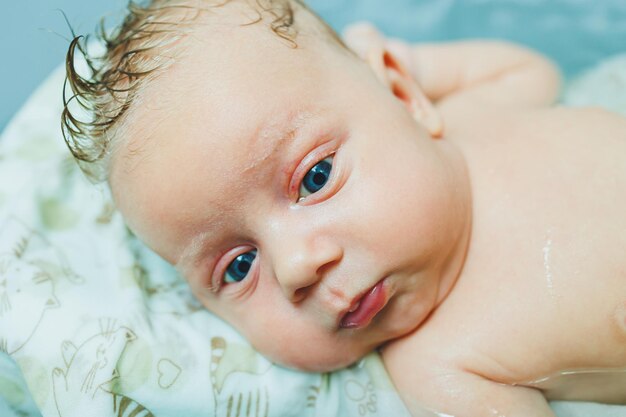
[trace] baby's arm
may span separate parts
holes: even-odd
[[[560,75],[557,69],[548,59],[533,51],[518,45],[501,41],[460,41],[440,44],[419,44],[411,47],[408,56],[408,63],[413,75],[429,97],[436,101],[453,94],[471,95],[475,99],[482,99],[503,104],[542,106],[552,104],[558,96],[560,83]]]
[[[471,351],[468,347],[461,344],[442,348],[439,329],[423,328],[408,336],[394,341],[383,347],[381,351],[384,364],[401,397],[410,411],[416,415],[425,408],[444,415],[459,417],[555,417],[542,392],[532,388],[502,384],[490,378],[491,372],[496,372],[501,375],[510,375],[505,366],[484,353],[479,351]]]
[[[545,398],[540,391],[520,386],[513,386],[496,383],[466,370],[438,368],[429,361],[424,365],[424,369],[413,369],[408,373],[406,363],[396,373],[394,365],[386,361],[386,365],[391,377],[407,407],[412,414],[418,416],[425,407],[441,415],[446,415],[458,417],[556,417]]]
[[[428,97],[435,101],[461,96],[468,99],[486,101],[500,105],[545,106],[553,103],[558,96],[560,85],[560,72],[548,59],[536,52],[522,46],[502,41],[464,41],[430,44],[420,44],[410,45],[402,41],[393,39],[385,39],[370,24],[358,24],[346,30],[346,42],[358,53],[363,53],[370,42],[382,42],[407,68],[420,85]]]

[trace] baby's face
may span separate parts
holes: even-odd
[[[182,272],[197,297],[210,309],[240,331],[259,351],[278,363],[301,369],[323,371],[347,365],[383,343],[413,331],[446,295],[456,276],[469,231],[469,198],[462,164],[454,148],[444,140],[435,140],[416,123],[403,104],[366,64],[325,42],[300,34],[297,49],[290,49],[260,24],[214,31],[200,29],[181,58],[145,90],[131,118],[128,142],[118,149],[113,161],[110,182],[116,202],[135,233]]]

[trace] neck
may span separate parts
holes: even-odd
[[[443,150],[448,158],[451,169],[455,178],[455,182],[458,186],[457,192],[459,196],[459,231],[456,241],[451,250],[450,253],[443,263],[440,272],[440,283],[437,296],[436,306],[439,306],[452,290],[462,273],[469,249],[472,229],[472,203],[471,188],[469,174],[464,156],[458,148],[453,144],[448,141]]]

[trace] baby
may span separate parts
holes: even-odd
[[[203,305],[239,330],[262,353],[277,363],[302,370],[328,371],[349,365],[377,347],[392,379],[412,414],[423,415],[423,409],[459,417],[553,417],[547,400],[579,400],[626,404],[626,120],[601,109],[568,109],[552,106],[559,91],[559,74],[552,64],[531,50],[502,42],[474,41],[435,45],[389,44],[370,30],[356,30],[349,37],[353,52],[303,4],[294,0],[212,2],[208,0],[168,2],[155,0],[146,9],[134,5],[120,29],[109,38],[103,64],[91,62],[93,78],[80,78],[73,65],[74,51],[82,45],[76,38],[68,54],[68,78],[81,103],[95,113],[95,120],[78,121],[67,102],[64,117],[67,143],[86,171],[107,180],[118,207],[133,232],[162,257],[177,267]]]

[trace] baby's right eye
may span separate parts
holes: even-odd
[[[234,259],[227,267],[223,277],[223,282],[228,284],[233,283],[239,282],[245,279],[249,272],[251,268],[253,262],[256,257],[257,250],[252,250],[241,254]]]

